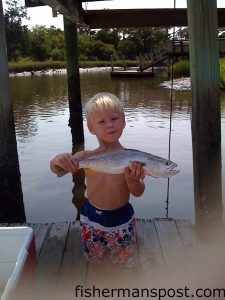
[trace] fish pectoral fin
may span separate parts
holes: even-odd
[[[136,164],[138,163],[139,165],[140,163],[142,167],[146,165],[145,163],[139,161],[131,160],[133,161],[129,161],[130,166],[131,165]]]
[[[86,168],[84,168],[85,173],[88,174],[93,174],[97,172],[92,169]]]
[[[148,175],[154,178],[159,178],[161,176],[152,175]]]

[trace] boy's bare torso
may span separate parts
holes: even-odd
[[[125,205],[129,200],[130,193],[128,189],[124,174],[108,174],[90,171],[87,169],[85,171],[87,183],[87,195],[89,200],[93,205],[102,209],[106,209],[111,210],[119,208]],[[94,154],[100,150],[98,149],[92,151],[83,151],[76,155],[75,153],[74,157],[75,159],[87,156],[87,155]]]
[[[125,205],[129,200],[129,196],[130,194],[125,179],[124,174],[109,174],[97,173],[92,173],[86,172],[87,184],[87,195],[89,200],[93,205],[102,209],[107,209],[111,210],[119,208]]]

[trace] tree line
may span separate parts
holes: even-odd
[[[166,39],[172,39],[172,28],[162,28],[158,27],[144,28],[130,28],[110,29],[92,30],[87,27],[78,27],[78,49],[80,61],[103,61],[110,60],[112,56],[116,60],[135,60],[141,55],[148,53],[152,53],[162,47]],[[20,1],[14,0],[7,0],[4,15],[7,46],[8,57],[9,61],[14,62],[24,60],[43,61],[47,60],[60,61],[65,61],[64,35],[63,31],[52,26],[49,29],[45,26],[34,26],[31,30],[25,25],[23,25],[23,21],[28,19],[26,7],[21,5]],[[188,30],[186,26],[176,31],[175,36],[178,39],[188,39]],[[224,28],[220,28],[219,33],[220,37],[224,37],[225,33]]]
[[[139,56],[155,50],[162,45],[165,40],[169,38],[169,28],[161,28],[157,27],[149,28],[131,28],[113,29],[91,30],[87,27],[80,27],[78,30],[78,45],[79,59],[85,61],[110,60],[111,56],[116,60],[126,59],[129,60],[134,60]],[[54,60],[61,61],[65,61],[64,35],[63,31],[52,26],[48,28],[45,26],[36,26],[31,29],[23,25],[23,21],[28,19],[26,7],[22,6],[19,1],[13,0],[7,0],[4,14],[6,35],[7,47],[9,61],[18,61],[22,59],[28,59],[36,61]]]

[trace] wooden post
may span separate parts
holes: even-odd
[[[83,205],[85,200],[87,199],[85,196],[86,186],[85,181],[85,177],[86,179],[85,173],[83,169],[81,169],[74,173],[73,174],[73,178],[74,186],[72,190],[73,196],[72,202],[76,208],[77,213],[76,220],[80,220],[80,211]],[[73,146],[72,153],[76,153],[84,150],[84,143],[80,144],[77,144]]]
[[[111,72],[115,71],[114,70],[114,66],[113,55],[110,56],[111,62]]]
[[[84,142],[83,120],[82,115],[82,106],[81,99],[80,82],[79,69],[78,52],[77,29],[76,25],[69,20],[64,17],[64,33],[65,41],[66,57],[67,71],[68,93],[68,97],[70,113],[69,124],[70,128],[71,126],[71,131],[73,144],[77,144]]]
[[[0,0],[0,71],[0,142],[0,222],[24,222],[26,221],[24,209],[23,198],[18,158],[17,147],[13,115],[12,104],[10,97],[8,63],[7,59],[6,46],[4,22],[2,3],[2,1]]]
[[[140,66],[139,71],[142,72],[143,72],[143,57],[144,56],[140,55]]]
[[[123,64],[123,71],[127,70],[126,69],[125,59],[125,55],[122,56]]]
[[[188,22],[190,45],[190,63],[192,96],[192,131],[193,153],[194,181],[195,207],[196,225],[200,232],[209,234],[209,230],[216,229],[222,222],[222,196],[221,173],[221,130],[220,107],[219,67],[218,19],[217,16],[217,0],[187,0]],[[214,235],[216,230],[213,230]]]

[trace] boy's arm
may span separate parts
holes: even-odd
[[[125,170],[125,177],[127,182],[128,188],[131,194],[137,197],[141,196],[143,193],[145,189],[145,185],[143,180],[145,176],[144,172],[143,167],[140,163],[135,163],[131,165],[133,166],[126,167]]]
[[[78,152],[73,155],[69,153],[65,153],[59,154],[52,158],[50,162],[50,168],[52,172],[57,174],[58,177],[64,176],[66,174],[70,172],[73,173],[77,171],[79,167],[78,162],[75,160],[77,159],[85,156],[88,151],[81,151],[79,152]]]

